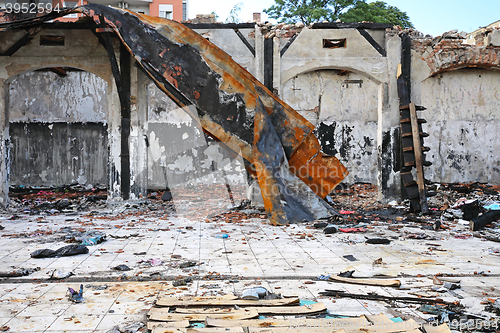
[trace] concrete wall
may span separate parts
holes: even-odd
[[[66,71],[67,75],[62,77],[52,72],[44,70],[27,73],[17,77],[9,84],[9,102],[8,113],[11,148],[10,161],[10,185],[15,186],[23,185],[36,186],[57,186],[78,183],[85,185],[106,184],[107,180],[108,145],[107,138],[107,85],[105,81],[94,74],[82,71]]]
[[[155,84],[151,83],[148,86],[148,139],[149,143],[148,154],[148,187],[152,189],[162,189],[167,186],[172,187],[185,183],[195,184],[199,183],[212,184],[216,182],[224,182],[224,178],[233,184],[246,184],[246,173],[241,159],[236,159],[232,156],[214,140],[204,134],[198,120],[193,118],[186,112],[174,104],[170,98],[157,88]],[[194,106],[191,112],[196,113]]]
[[[377,133],[378,103],[378,85],[363,74],[352,73],[340,75],[338,70],[320,70],[299,75],[284,84],[282,90],[282,98],[296,110],[317,127],[317,135],[325,152],[337,156],[350,172],[344,182],[351,183],[359,181],[377,184]]]
[[[456,71],[443,73],[433,77],[429,77],[419,83],[419,95],[416,99],[417,103],[425,106],[429,109],[420,114],[429,122],[423,125],[424,130],[431,135],[425,139],[425,144],[431,148],[428,156],[433,165],[425,170],[427,178],[439,182],[486,182],[500,184],[500,160],[498,143],[498,133],[500,133],[500,118],[499,105],[500,87],[498,83],[500,79],[500,72],[477,69],[464,69]]]

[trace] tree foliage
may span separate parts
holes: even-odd
[[[401,26],[403,28],[414,28],[406,12],[403,12],[396,7],[389,5],[382,1],[377,1],[371,3],[359,2],[345,13],[341,15],[341,20],[344,22],[360,22],[364,21],[378,23],[388,23]]]
[[[414,27],[413,26],[407,14],[396,7],[388,5],[382,1],[377,1],[372,3],[368,3],[364,0],[275,0],[275,4],[263,11],[270,17],[277,20],[281,23],[294,23],[300,21],[307,25],[314,22],[327,20],[326,21],[333,22],[339,19],[344,22],[360,22],[365,21],[379,23],[389,23],[402,26],[404,28]]]

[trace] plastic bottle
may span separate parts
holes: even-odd
[[[215,233],[215,238],[229,238],[229,235],[225,233],[217,233],[216,235]]]

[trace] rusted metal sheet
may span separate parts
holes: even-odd
[[[192,114],[195,106],[196,112],[192,118],[198,119],[204,131],[218,140],[227,148],[243,157],[248,170],[258,178],[271,220],[278,224],[290,220],[309,220],[323,214],[311,213],[311,205],[319,204],[314,198],[300,199],[305,193],[302,189],[290,196],[284,195],[290,202],[282,204],[285,187],[281,174],[272,174],[285,169],[308,185],[322,199],[347,176],[347,170],[335,157],[322,155],[318,141],[313,132],[314,126],[289,106],[273,94],[261,83],[223,51],[187,27],[174,21],[95,4],[89,4],[73,10],[92,18],[96,25],[96,34],[112,29],[139,64],[164,92],[188,112]],[[0,29],[30,27],[55,18],[53,13],[45,16],[35,15],[15,15],[2,12],[0,16]],[[255,147],[267,140],[275,140],[277,156],[270,156],[269,146]],[[287,209],[293,206],[302,210],[302,214]]]

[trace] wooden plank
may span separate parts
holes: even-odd
[[[446,323],[441,324],[443,325],[435,326],[431,324],[426,324],[421,327],[424,329],[425,333],[451,333],[451,331]]]
[[[264,328],[269,327],[304,327],[308,328],[317,327],[326,327],[330,329],[330,331],[344,329],[349,332],[365,329],[370,325],[365,316],[353,318],[341,318],[331,319],[327,318],[315,319],[295,318],[287,319],[276,319],[272,318],[264,319],[238,320],[225,320],[209,318],[205,321],[206,326],[225,327],[241,326],[244,327],[260,327]]]
[[[261,315],[279,314],[286,315],[290,315],[311,314],[321,312],[326,310],[326,306],[322,303],[313,303],[315,304],[300,306],[288,306],[266,307],[246,307],[245,310],[253,310],[257,311]],[[176,308],[175,312],[180,313],[186,313],[209,314],[218,314],[222,313],[226,314],[230,314],[242,310],[237,310],[233,308]]]
[[[177,328],[161,327],[157,327],[152,330],[152,333],[244,333],[244,329],[241,327],[222,328],[218,327],[206,328]]]
[[[421,326],[412,319],[402,322],[397,322],[384,323],[380,322],[379,324],[370,326],[367,329],[369,333],[394,333],[412,331],[417,329]]]
[[[347,333],[343,329],[336,331],[331,328],[327,327],[271,327],[267,328],[259,327],[248,327],[248,333],[334,333],[332,332],[339,333]]]
[[[422,150],[421,139],[419,133],[418,121],[416,111],[415,104],[410,102],[410,113],[412,128],[413,143],[414,149],[415,158],[417,174],[419,193],[420,198],[421,210],[424,214],[429,212],[426,195],[425,186],[425,181],[423,167],[423,162],[424,158]]]
[[[162,322],[148,321],[147,324],[147,330],[151,330],[156,327],[179,328],[186,328],[190,326],[190,324],[188,320],[181,320],[183,321],[167,322]]]
[[[176,299],[184,301],[202,301],[207,300],[205,301],[216,300],[235,300],[239,298],[236,295],[228,294],[220,296],[204,296],[192,297],[188,296],[184,297],[174,297],[170,295],[167,294],[168,291],[161,291],[159,294],[159,299],[161,299],[165,297],[168,298]],[[172,288],[172,290],[177,290],[176,288]]]
[[[364,315],[367,317],[368,321],[372,323],[372,325],[389,325],[394,323],[393,321],[384,314],[380,314],[376,315]]]
[[[394,287],[398,287],[402,284],[399,280],[387,279],[375,279],[353,278],[349,278],[336,276],[332,276],[328,279],[331,281],[345,283],[353,284],[368,285],[375,286]]]
[[[267,300],[260,300],[254,301],[250,300],[226,299],[219,299],[203,300],[189,299],[185,300],[181,298],[169,297],[164,297],[159,299],[156,303],[159,306],[181,307],[198,306],[232,306],[236,305],[241,307],[250,306],[280,306],[291,305],[300,303],[300,299],[298,298],[281,299]]]
[[[160,308],[152,308],[148,314],[150,320],[167,321],[178,321],[182,320],[195,321],[205,321],[208,317],[227,320],[234,320],[249,319],[258,317],[259,315],[257,311],[253,310],[245,311],[247,310],[240,310],[240,312],[236,312],[228,314],[224,313],[216,314],[193,314],[173,313],[167,312]]]

